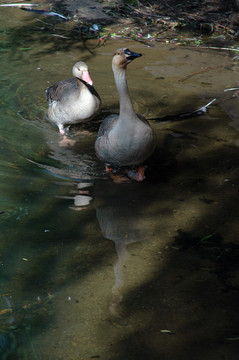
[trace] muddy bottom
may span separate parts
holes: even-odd
[[[238,266],[239,244],[238,205],[239,185],[238,128],[238,98],[235,90],[223,91],[237,86],[239,66],[232,51],[214,51],[173,45],[149,46],[133,41],[109,41],[99,48],[97,40],[77,41],[58,39],[39,28],[39,21],[23,13],[8,25],[7,16],[13,18],[13,8],[1,13],[1,36],[3,43],[0,61],[1,96],[0,203],[1,240],[0,245],[1,282],[0,313],[0,353],[4,359],[84,360],[89,359],[120,360],[150,359],[171,360],[200,360],[237,359],[239,335],[238,302],[239,277]],[[109,178],[94,151],[94,144],[101,121],[107,114],[117,112],[119,107],[111,66],[113,52],[122,46],[144,54],[127,67],[127,77],[132,101],[136,111],[148,118],[157,135],[157,149],[147,163],[146,179],[141,183],[116,184]],[[75,141],[74,146],[62,147],[62,138],[57,129],[46,118],[45,88],[59,80],[71,77],[71,66],[80,59],[87,62],[94,84],[102,99],[102,111],[91,124],[71,127],[68,138]],[[217,99],[202,116],[171,122],[162,122],[164,116],[193,111],[215,98]]]

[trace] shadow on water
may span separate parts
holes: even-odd
[[[232,199],[230,187],[225,189],[221,198],[221,189],[210,184],[207,176],[195,177],[195,168],[190,159],[186,159],[188,163],[181,166],[180,176],[189,183],[180,183],[177,176],[170,175],[166,182],[119,185],[107,182],[97,183],[94,187],[92,194],[97,219],[103,236],[114,243],[116,258],[113,254],[113,249],[103,242],[104,252],[98,250],[98,257],[92,257],[93,248],[84,252],[88,259],[76,258],[72,265],[74,276],[78,279],[75,283],[76,288],[79,278],[82,285],[82,273],[94,270],[94,279],[89,280],[88,286],[94,285],[94,293],[88,294],[89,307],[85,307],[85,322],[93,321],[93,326],[100,326],[98,335],[91,343],[91,357],[110,359],[116,359],[175,358],[184,359],[190,354],[196,359],[206,358],[217,359],[219,355],[233,357],[237,351],[238,317],[237,299],[238,295],[237,260],[239,248],[228,228],[237,214],[237,199]],[[85,338],[89,337],[92,329],[90,324],[86,325],[79,313],[75,310],[79,317],[76,321],[72,320],[82,337],[82,341],[76,346],[82,359],[86,357],[89,350],[85,350]],[[105,283],[109,277],[109,261],[113,261],[111,289]],[[83,289],[79,298],[77,290],[75,295],[79,304],[86,295]],[[215,163],[219,153],[217,150],[208,161]],[[104,266],[104,279],[95,271],[100,269],[100,265]],[[76,341],[75,335],[69,328],[72,344]],[[106,304],[101,303],[107,288]],[[234,216],[230,213],[225,213],[225,208],[235,212]],[[105,352],[102,347],[102,343],[108,348]],[[176,181],[178,192],[174,191]],[[187,232],[180,230],[183,225]],[[226,237],[226,242],[223,238],[220,232]],[[78,320],[82,327],[78,329]],[[191,211],[193,216],[188,217]],[[67,344],[65,351],[69,350]]]
[[[85,342],[89,337],[93,328],[100,325],[99,334],[90,344],[92,357],[97,356],[106,359],[117,359],[174,358],[185,359],[189,353],[196,359],[206,358],[217,359],[219,354],[235,356],[238,326],[237,303],[238,290],[237,265],[238,248],[231,225],[237,218],[237,203],[235,186],[228,186],[217,181],[230,173],[230,182],[236,183],[237,175],[233,173],[237,165],[235,161],[236,149],[225,142],[219,141],[219,150],[203,152],[203,162],[199,155],[195,158],[185,156],[176,167],[175,163],[163,169],[167,176],[167,180],[154,183],[149,179],[143,184],[131,184],[119,185],[108,182],[97,182],[90,191],[100,228],[103,236],[114,243],[113,247],[98,238],[97,245],[88,229],[82,239],[85,243],[84,247],[74,255],[64,256],[69,259],[66,283],[71,282],[71,287],[75,287],[74,295],[78,305],[89,301],[88,305],[82,306],[85,310],[84,317],[76,306],[70,311],[60,301],[58,311],[66,310],[66,318],[57,318],[58,327],[62,327],[69,316],[74,330],[67,328],[72,341],[62,344],[64,351],[70,351],[69,347],[79,336],[84,338],[75,345],[83,360],[89,353],[89,343],[85,348]],[[94,222],[94,215],[79,213],[86,228],[90,218]],[[177,156],[187,151],[185,140],[176,140],[184,143],[183,152],[177,145]],[[84,281],[88,276],[89,292],[84,288]],[[179,124],[181,131],[186,131],[187,124]],[[113,267],[109,276],[109,263],[113,262]],[[101,279],[101,265],[105,274]],[[102,303],[106,291],[106,305]],[[105,352],[102,348],[102,343],[108,348]],[[190,141],[198,140],[195,135]],[[186,231],[179,230],[183,227]]]
[[[75,49],[79,51],[87,49],[89,53],[89,57],[85,59],[87,61],[94,54],[94,50],[99,44],[99,35],[98,31],[94,31],[91,26],[92,21],[80,21],[71,16],[66,21],[57,17],[44,16],[33,12],[26,12],[16,8],[1,8],[1,12],[5,14],[6,18],[10,18],[14,21],[7,29],[3,29],[2,33],[7,33],[7,38],[2,43],[1,52],[7,52],[11,58],[20,60],[24,56],[24,52],[30,52],[36,44],[39,45],[35,49],[35,53],[30,55],[35,59],[45,55],[55,54],[57,52],[65,53]],[[55,8],[57,12],[60,7],[59,12],[63,15],[71,15],[68,10],[63,11],[67,5],[62,1],[59,5],[56,1]],[[114,18],[105,16],[107,19],[99,19],[103,27],[105,23],[110,24],[115,22]],[[4,18],[4,24],[9,25]]]
[[[10,55],[20,59],[19,55],[22,54],[16,51],[20,48],[23,51],[27,51],[31,50],[32,45],[36,42],[42,46],[34,56],[34,57],[38,57],[43,55],[52,54],[58,51],[66,52],[73,49],[81,50],[84,49],[88,49],[91,55],[90,56],[94,53],[92,48],[87,46],[88,37],[84,37],[77,29],[72,29],[64,32],[66,38],[63,40],[60,35],[54,34],[57,30],[53,24],[45,25],[40,22],[36,20],[29,19],[29,25],[26,25],[14,28],[8,31],[9,33],[8,44],[11,43],[11,50]],[[54,32],[51,35],[50,32]],[[21,35],[19,38],[19,34]]]
[[[195,178],[195,166],[189,161],[187,166],[180,168],[180,172],[184,179],[188,179],[191,183],[178,185],[178,194],[162,185],[160,201],[151,219],[157,223],[150,227],[151,233],[143,225],[143,215],[138,218],[137,225],[132,227],[137,231],[137,226],[142,226],[147,232],[140,231],[145,240],[157,236],[157,248],[160,248],[160,238],[165,236],[165,232],[171,228],[169,218],[174,217],[174,228],[177,233],[165,248],[159,252],[154,248],[155,267],[149,279],[138,285],[137,280],[139,275],[137,266],[133,265],[135,282],[123,299],[119,296],[121,308],[120,318],[117,322],[118,326],[124,327],[126,333],[113,349],[113,354],[119,354],[114,358],[123,359],[143,359],[147,358],[156,359],[175,359],[175,353],[178,359],[184,359],[189,356],[198,359],[206,358],[211,359],[217,359],[219,355],[226,358],[233,358],[237,350],[238,332],[238,308],[236,304],[238,295],[238,265],[237,261],[239,249],[238,242],[235,237],[239,228],[235,223],[238,215],[237,200],[231,195],[231,187],[224,189],[222,197],[218,188],[213,190],[208,183],[208,179],[204,174],[199,178]],[[133,232],[132,241],[126,239],[122,246],[123,230],[119,231],[121,216],[123,216],[123,229],[128,230],[127,225],[132,224],[139,208],[144,212],[145,201],[140,201],[145,195],[141,188],[137,197],[138,203],[133,212],[124,210],[118,214],[117,200],[113,199],[112,203],[103,210],[103,221],[101,214],[101,206],[97,212],[97,217],[105,237],[115,241],[117,253],[123,248],[123,253],[118,253],[118,261],[115,266],[116,275],[119,267],[124,265],[126,254],[129,262],[133,263],[134,249],[130,251],[130,256],[125,249],[136,240]],[[190,203],[195,195],[198,203],[196,211],[188,224],[187,215],[191,210]],[[165,212],[161,207],[165,200],[172,212],[161,220],[165,227],[160,224],[160,219]],[[148,256],[143,251],[140,255],[140,269],[145,268],[144,259]],[[210,160],[216,163],[220,152],[216,151]],[[127,202],[128,192],[125,199],[122,191],[121,202]],[[167,184],[173,186],[176,178],[172,178]],[[187,228],[189,232],[182,232],[181,227]],[[153,243],[144,249],[148,252]],[[148,201],[151,207],[153,202],[152,198]],[[233,232],[231,227],[233,223],[236,228]],[[231,158],[230,150],[226,156]],[[226,155],[221,153],[221,159]],[[139,235],[138,241],[142,240]]]

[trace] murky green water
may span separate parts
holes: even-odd
[[[102,359],[107,360],[170,359],[236,359],[238,355],[238,297],[239,275],[237,266],[239,249],[238,234],[239,157],[238,152],[238,102],[236,98],[229,99],[233,93],[223,93],[224,88],[238,86],[238,65],[231,60],[235,54],[167,45],[151,47],[135,42],[108,41],[105,46],[94,48],[98,41],[79,42],[56,37],[58,24],[53,26],[52,30],[34,17],[17,9],[1,9],[0,90],[0,222],[1,226],[0,245],[0,352],[3,359]],[[114,184],[108,177],[94,152],[94,143],[100,121],[109,112],[118,111],[118,102],[111,69],[111,58],[115,48],[126,47],[144,54],[128,67],[128,83],[136,111],[152,119],[195,109],[216,97],[219,101],[203,116],[172,123],[151,122],[158,135],[158,149],[150,162],[144,183]],[[92,126],[71,128],[70,135],[77,143],[69,148],[60,146],[61,137],[45,116],[47,108],[44,91],[47,86],[61,79],[70,77],[72,64],[81,59],[88,63],[94,84],[102,99],[103,110]]]

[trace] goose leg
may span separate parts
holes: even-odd
[[[63,135],[63,137],[61,141],[59,142],[59,146],[62,147],[70,147],[75,145],[76,141],[76,140],[69,139],[66,135]]]
[[[147,167],[148,166],[144,166],[136,167],[135,165],[135,168],[131,170],[128,171],[127,174],[128,175],[130,179],[138,181],[142,181],[146,178],[145,177],[144,173]]]
[[[58,124],[59,131],[61,135],[65,135],[65,132],[63,124]]]
[[[113,170],[112,168],[106,165],[106,170],[111,178],[112,178],[115,183],[123,183],[130,182],[130,179],[128,177],[121,174],[113,174],[112,170]]]

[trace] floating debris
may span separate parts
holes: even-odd
[[[99,31],[99,26],[97,24],[93,24],[89,29],[90,31],[94,31],[95,32]]]
[[[205,236],[201,239],[200,238],[200,242],[206,242],[206,240],[210,239],[213,235],[214,234],[210,234]]]
[[[207,108],[214,102],[216,101],[216,98],[215,98],[209,102],[205,105],[200,108],[193,111],[192,114],[201,115],[199,114],[205,113],[207,112]]]
[[[20,48],[21,51],[28,51],[32,49],[33,48],[30,47],[26,48]]]
[[[68,18],[58,13],[52,11],[40,10],[28,8],[20,7],[21,10],[37,13],[37,14],[47,16],[53,16],[51,17],[55,16],[59,17],[65,20],[68,20]]]
[[[224,89],[224,92],[232,91],[237,90],[239,89],[239,87],[235,87],[235,88]]]
[[[25,3],[13,3],[9,4],[1,4],[0,7],[18,7],[20,8],[24,6],[26,7],[39,6],[39,4]]]
[[[172,334],[172,331],[165,329],[159,331],[162,333],[167,333]]]
[[[8,308],[0,310],[0,316],[3,315],[7,314],[8,313],[12,313],[13,312],[12,308]]]

